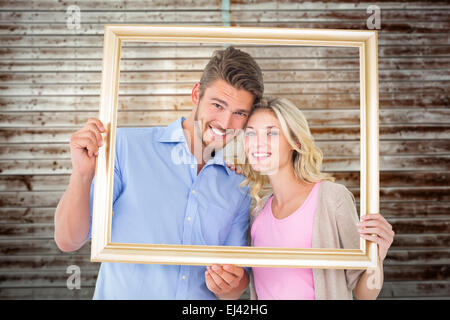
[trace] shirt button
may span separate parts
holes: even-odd
[[[184,275],[182,275],[182,279],[185,280],[186,278],[186,276]]]
[[[195,167],[194,163],[193,165],[192,163],[191,168],[194,169]]]
[[[190,216],[186,218],[188,219],[186,220],[191,221],[191,217]]]
[[[195,194],[195,190],[190,191],[193,193],[191,194]]]

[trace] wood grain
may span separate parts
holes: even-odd
[[[61,253],[53,239],[55,206],[67,186],[72,168],[68,143],[71,134],[83,126],[87,119],[98,114],[104,23],[223,25],[221,1],[199,0],[148,0],[112,1],[76,0],[81,10],[80,30],[67,29],[67,2],[56,0],[28,1],[0,1],[0,299],[92,299],[99,265],[89,261],[90,243],[74,253]],[[376,4],[381,7],[381,28],[378,32],[380,97],[380,210],[396,231],[396,237],[384,264],[385,282],[380,299],[450,299],[450,251],[450,112],[450,39],[449,35],[450,7],[448,1],[401,1],[383,0]],[[310,123],[312,132],[325,157],[324,167],[355,194],[359,211],[359,61],[356,49],[266,46],[248,45],[237,47],[253,55],[263,71],[267,94],[287,97],[303,110]],[[119,124],[124,127],[166,125],[181,116],[186,116],[192,108],[191,91],[214,50],[223,46],[207,44],[130,43],[124,46],[120,69]],[[230,26],[333,28],[366,30],[367,8],[373,2],[268,0],[232,0],[230,4]],[[82,290],[68,290],[66,268],[73,264],[80,266],[82,273]]]

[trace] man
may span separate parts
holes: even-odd
[[[191,96],[194,107],[187,119],[181,118],[166,127],[140,128],[118,128],[116,136],[116,149],[114,175],[113,215],[111,235],[113,242],[195,245],[222,245],[243,246],[247,245],[248,214],[250,202],[247,190],[237,188],[243,178],[229,169],[223,159],[222,149],[246,123],[254,105],[261,99],[263,92],[262,72],[256,62],[248,54],[229,46],[226,50],[217,51],[204,70],[201,80],[194,85]],[[246,269],[230,265],[210,267],[113,263],[102,263],[97,281],[94,299],[238,299],[249,283],[249,276]],[[61,250],[67,252],[77,250],[90,238],[95,160],[102,143],[103,124],[98,119],[89,119],[86,125],[71,136],[70,145],[73,169],[69,184],[57,207],[55,215],[55,241]]]

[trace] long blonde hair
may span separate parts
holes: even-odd
[[[273,113],[277,118],[281,126],[282,131],[288,142],[294,150],[292,157],[292,163],[295,175],[300,180],[307,182],[317,182],[323,180],[335,181],[335,179],[329,174],[321,172],[323,156],[322,151],[315,145],[314,140],[311,134],[308,123],[302,111],[289,100],[285,98],[264,97],[256,107],[253,112],[268,111]],[[259,206],[263,197],[271,191],[269,180],[267,175],[263,175],[258,172],[253,170],[244,151],[243,140],[241,140],[241,155],[244,153],[244,159],[242,169],[242,173],[246,178],[239,186],[249,186],[249,192],[253,200],[253,205]]]

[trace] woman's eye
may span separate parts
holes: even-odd
[[[248,136],[253,136],[256,134],[253,132],[246,132],[245,135]]]
[[[267,134],[270,136],[277,136],[278,134],[278,132],[272,131]]]

